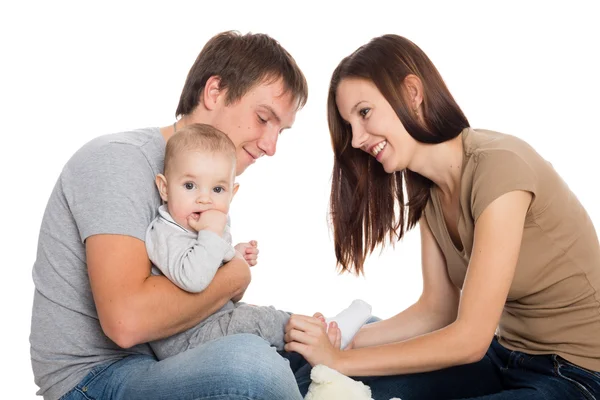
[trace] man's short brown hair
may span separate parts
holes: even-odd
[[[191,114],[199,103],[200,97],[208,79],[212,76],[218,76],[220,80],[220,89],[227,89],[226,103],[231,104],[238,100],[257,84],[264,82],[270,83],[281,79],[284,86],[285,93],[290,93],[297,102],[299,110],[307,102],[308,88],[305,77],[293,58],[277,41],[265,34],[256,34],[248,33],[243,35],[235,31],[228,31],[216,35],[207,42],[191,68],[186,79],[176,111],[176,117]]]

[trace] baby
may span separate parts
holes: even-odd
[[[228,215],[230,204],[239,186],[235,183],[236,155],[235,147],[228,136],[210,125],[194,124],[180,129],[168,140],[165,153],[164,172],[156,177],[156,184],[164,204],[158,209],[158,214],[146,231],[146,245],[149,257],[153,264],[152,274],[163,274],[179,287],[189,292],[201,292],[209,285],[221,265],[236,256],[242,257],[252,266],[256,265],[258,252],[256,241],[232,245]],[[151,346],[159,360],[169,357],[218,337],[240,333],[257,334],[279,350],[284,350],[284,330],[290,314],[271,307],[255,306],[229,300],[220,310],[188,330],[164,339],[151,342]],[[370,316],[370,306],[361,304],[357,309],[354,305],[338,315],[342,317],[338,322],[344,339],[354,335]]]

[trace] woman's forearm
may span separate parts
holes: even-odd
[[[353,348],[360,348],[380,345],[402,341],[440,329],[452,323],[456,318],[456,308],[450,306],[444,309],[436,309],[428,305],[423,301],[419,301],[395,316],[388,319],[363,326],[354,339],[354,344]]]
[[[481,359],[485,353],[485,347],[480,343],[474,343],[466,329],[457,323],[453,323],[445,328],[400,342],[384,345],[350,350],[341,352],[338,360],[332,367],[344,374],[350,376],[382,376],[426,372],[463,364],[475,362]]]

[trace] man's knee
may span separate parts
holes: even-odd
[[[247,334],[228,336],[231,347],[237,349],[236,353],[227,364],[232,370],[230,376],[234,376],[245,384],[258,398],[271,399],[301,399],[295,378],[289,365],[288,360],[283,357],[263,339],[255,335]]]
[[[279,354],[274,347],[271,347],[269,343],[257,335],[249,334],[236,334],[228,337],[229,341],[228,345],[230,346],[227,352],[232,355],[236,363],[231,363],[237,367],[246,367],[253,375],[257,375],[257,372],[264,372],[269,374],[276,369],[291,373],[288,361]],[[235,349],[235,354],[232,354],[232,349]]]

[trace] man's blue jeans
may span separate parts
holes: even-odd
[[[388,377],[355,378],[370,386],[373,400],[388,400],[393,397],[398,397],[404,400],[448,400],[452,399],[505,400],[519,400],[523,399],[534,400],[600,400],[600,373],[583,369],[555,355],[546,355],[534,356],[506,349],[494,339],[484,358],[479,362],[432,372]],[[309,374],[309,366],[301,369],[297,374],[298,382],[303,395],[307,392],[310,381]]]
[[[135,355],[101,365],[93,370],[73,389],[60,400],[87,400],[91,399],[114,400],[145,400],[162,399],[177,400],[181,399],[192,400],[200,399],[221,400],[229,399],[246,400],[298,400],[302,399],[288,360],[284,358],[262,338],[249,334],[238,334],[217,339],[159,362],[154,358],[149,356]]]

